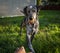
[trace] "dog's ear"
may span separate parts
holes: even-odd
[[[40,5],[38,5],[40,6],[36,5],[37,11],[38,12],[41,10],[42,6]]]
[[[27,15],[27,6],[22,10],[19,11],[25,15]]]
[[[40,9],[39,10],[39,6],[36,5],[37,11],[38,13]]]
[[[27,15],[27,5],[23,10],[25,15]]]
[[[19,11],[24,14],[24,11],[22,10]]]

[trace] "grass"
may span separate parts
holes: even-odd
[[[38,34],[34,36],[36,37],[34,39],[32,43],[32,44],[34,48],[36,53],[60,53],[60,11],[52,10],[41,10],[39,14],[39,18],[40,26]],[[14,18],[8,17],[4,18],[0,18],[0,53],[14,53],[15,49],[18,47],[22,46],[23,45],[28,53],[29,50],[26,42],[26,32],[24,28],[23,31],[22,36],[19,35],[20,29],[20,24],[23,18],[23,16],[21,17],[12,17]]]

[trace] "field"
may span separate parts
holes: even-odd
[[[60,53],[60,11],[52,10],[41,10],[39,13],[39,19],[40,25],[38,34],[36,35],[35,36],[33,41],[32,44],[36,53]],[[26,42],[26,33],[25,28],[23,29],[22,36],[19,35],[20,29],[20,24],[23,18],[23,16],[19,17],[10,17],[0,18],[0,53],[14,53],[14,51],[15,51],[17,47],[19,47],[23,45],[28,53],[29,50]]]

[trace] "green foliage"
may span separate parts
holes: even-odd
[[[34,48],[36,53],[60,53],[60,11],[55,11],[47,10],[45,11],[40,11],[39,19],[40,25],[39,31],[37,35],[35,35],[35,37],[32,43],[32,44]],[[20,29],[20,24],[23,18],[24,17],[16,17],[10,18],[6,17],[8,18],[0,18],[0,53],[14,53],[15,49],[18,47],[22,46],[23,45],[25,47],[26,51],[29,51],[26,41],[26,33],[25,29],[23,29],[22,34],[22,36],[19,35]]]
[[[41,0],[37,0],[37,5],[40,5],[41,4]]]

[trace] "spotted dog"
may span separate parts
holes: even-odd
[[[29,48],[32,53],[36,53],[35,52],[32,45],[32,41],[34,37],[35,34],[37,34],[39,26],[38,15],[38,7],[34,5],[28,5],[30,6],[26,6],[23,10],[23,11],[20,12],[24,13],[25,17],[21,23],[20,28],[21,26],[20,35],[21,35],[22,30],[23,26],[26,26],[26,33],[27,43]]]

